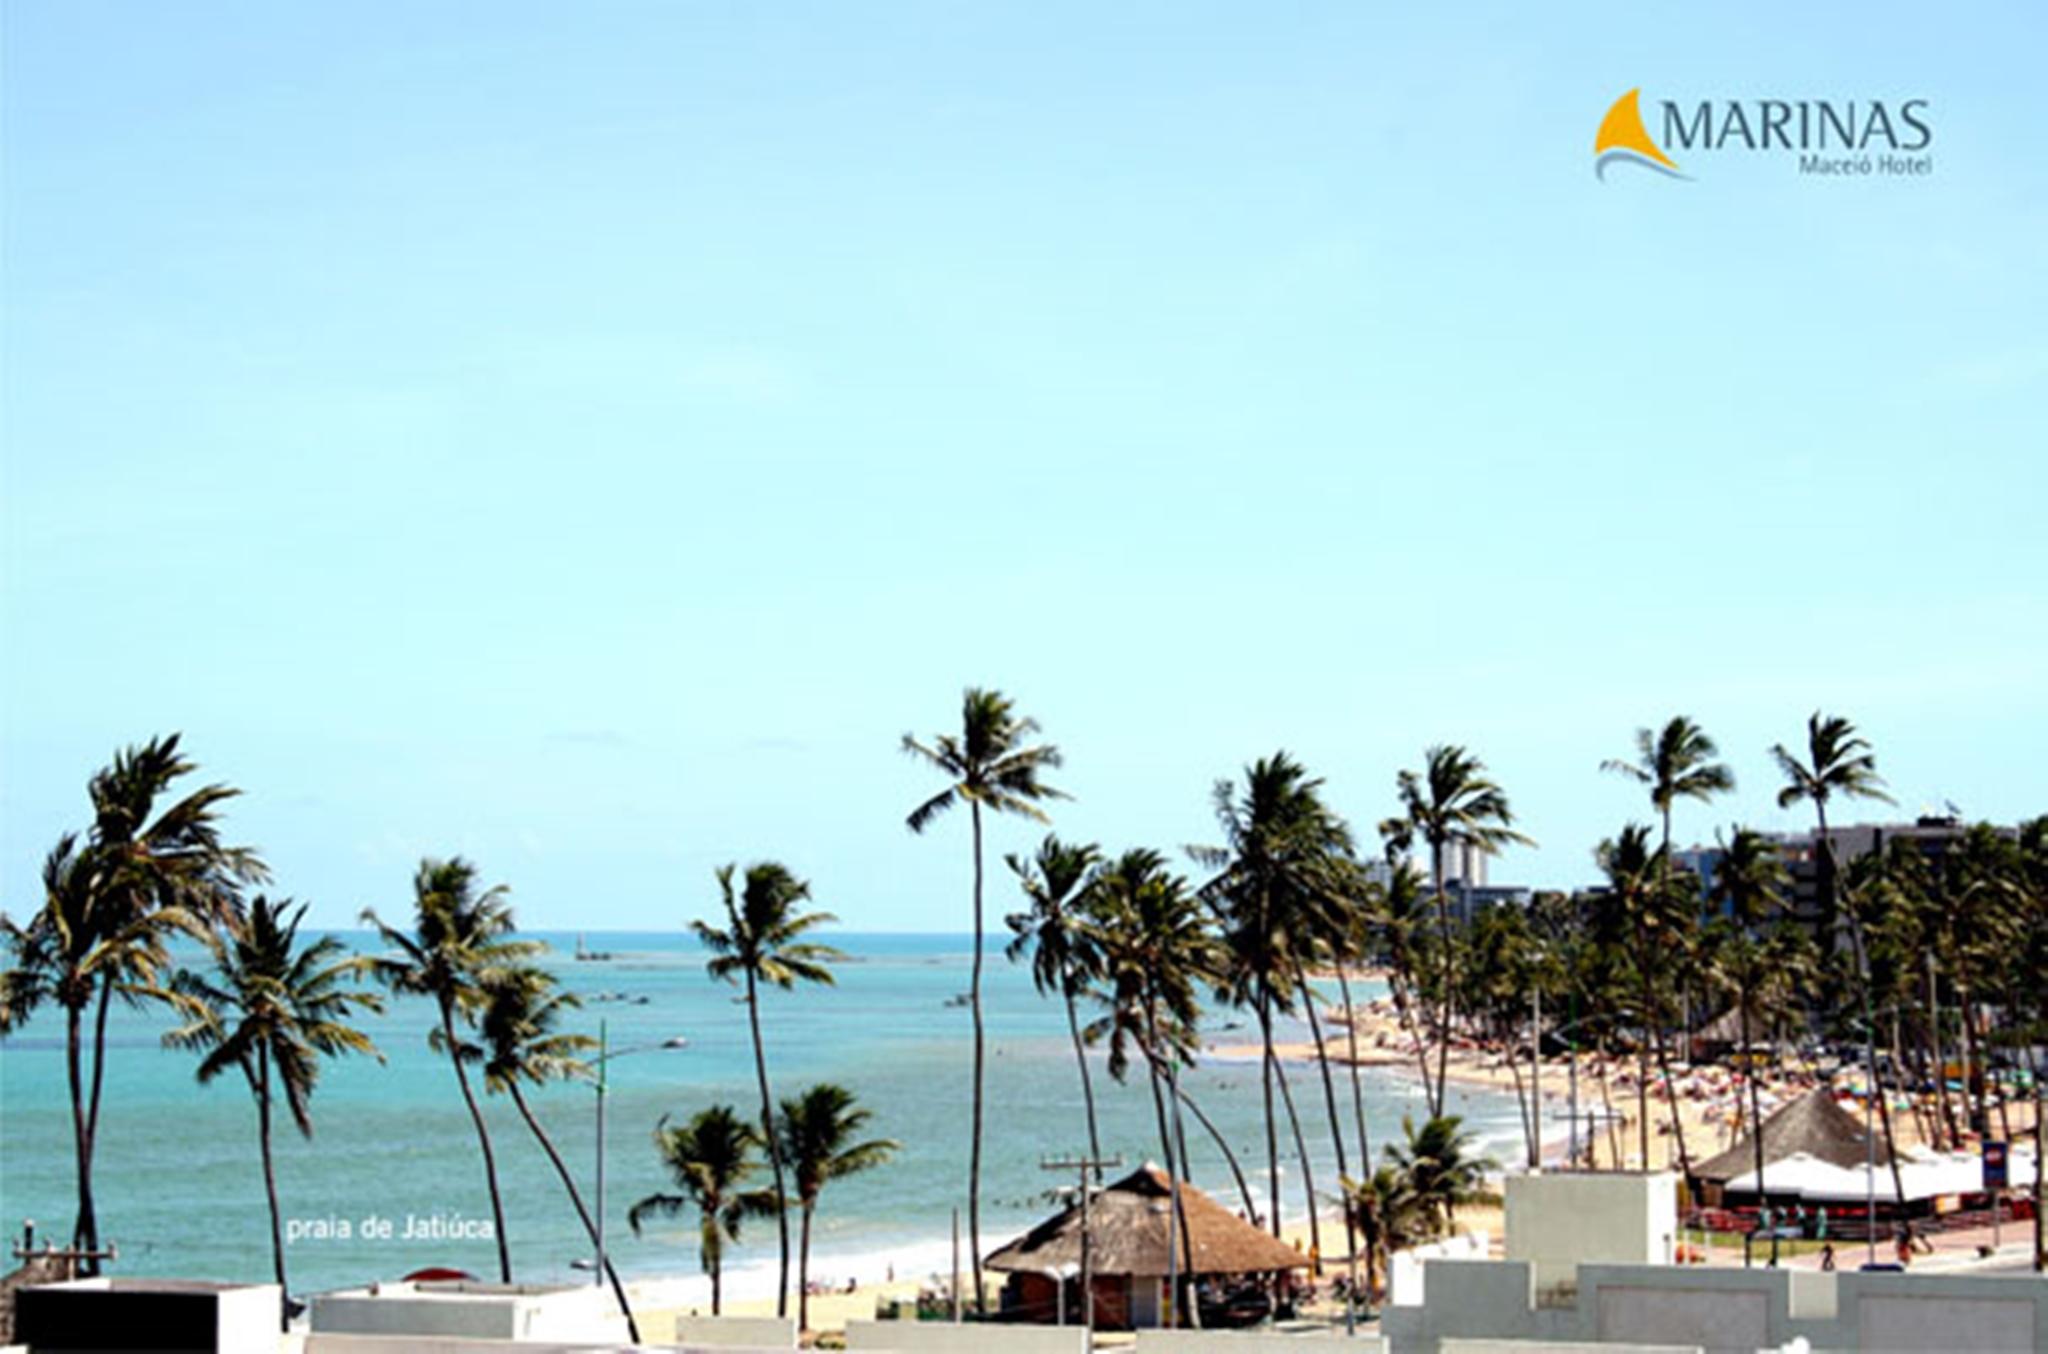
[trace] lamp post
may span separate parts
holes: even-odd
[[[600,1020],[599,1054],[588,1063],[594,1070],[593,1084],[596,1100],[596,1197],[595,1203],[596,1249],[593,1283],[601,1287],[605,1281],[607,1259],[606,1238],[606,1102],[608,1095],[607,1064],[614,1059],[646,1052],[680,1050],[688,1045],[679,1035],[655,1044],[637,1045],[617,1050],[609,1050],[607,1023]]]

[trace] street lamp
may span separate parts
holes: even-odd
[[[594,1069],[593,1086],[596,1097],[596,1249],[593,1281],[596,1286],[604,1285],[607,1260],[606,1239],[606,1102],[608,1094],[606,1067],[613,1059],[641,1053],[679,1050],[687,1047],[687,1040],[678,1035],[657,1043],[638,1045],[611,1051],[607,1045],[607,1023],[600,1020],[599,1055],[589,1060],[588,1066]]]

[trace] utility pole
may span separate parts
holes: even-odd
[[[1091,1173],[1098,1179],[1104,1170],[1118,1169],[1124,1164],[1121,1155],[1106,1158],[1084,1156],[1041,1158],[1041,1170],[1078,1172],[1077,1187],[1080,1193],[1082,1213],[1081,1250],[1082,1312],[1087,1345],[1092,1351],[1095,1313],[1092,1282],[1093,1278],[1091,1233],[1092,1203]]]
[[[1532,1079],[1532,1123],[1531,1166],[1539,1172],[1542,1166],[1541,1144],[1542,1098],[1540,1045],[1542,1035],[1541,990],[1540,981],[1532,984],[1532,1016],[1531,1049]]]

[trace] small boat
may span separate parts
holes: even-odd
[[[661,1046],[666,1049],[683,1049],[689,1047],[689,1040],[683,1036],[674,1036],[662,1042]]]
[[[943,1005],[947,1008],[960,1008],[969,1006],[972,1002],[972,994],[966,993],[960,993],[947,998]]]
[[[575,951],[573,956],[576,961],[609,961],[615,957],[610,952],[591,950],[587,948],[583,934],[578,933]]]

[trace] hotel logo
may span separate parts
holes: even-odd
[[[1681,153],[1688,164],[1726,154],[1755,154],[1788,163],[1801,175],[1821,178],[1920,177],[1931,175],[1934,167],[1929,101],[1919,98],[1900,100],[1659,100],[1652,119],[1656,135],[1645,122],[1640,88],[1632,88],[1612,103],[1599,123],[1593,143],[1596,177],[1605,182],[1610,166],[1627,165],[1685,181],[1695,176],[1679,167]]]

